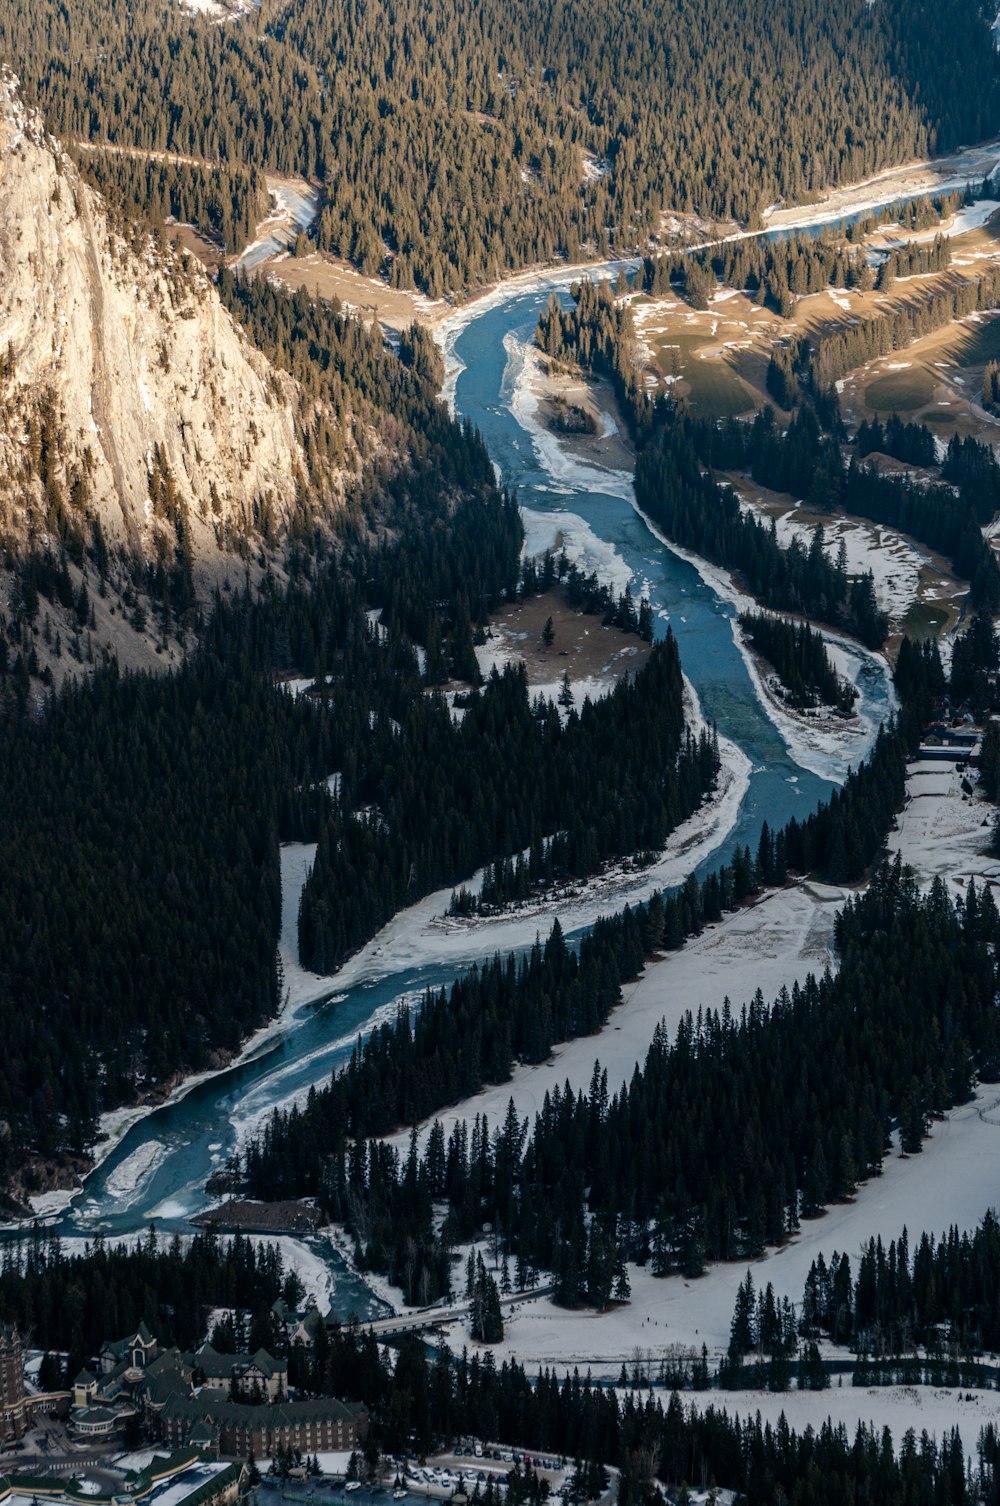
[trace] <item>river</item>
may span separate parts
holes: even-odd
[[[695,569],[658,541],[632,506],[629,474],[578,463],[569,447],[535,427],[525,389],[525,347],[552,286],[565,298],[568,278],[555,275],[512,287],[462,312],[447,337],[451,390],[456,410],[479,425],[504,484],[516,487],[533,538],[562,527],[583,559],[622,580],[629,576],[653,605],[659,635],[671,627],[704,712],[749,760],[749,777],[735,823],[701,867],[713,866],[737,841],[755,846],[763,819],[778,827],[794,815],[805,816],[831,788],[829,781],[793,758],[760,703],[730,628],[733,609],[702,581]],[[366,948],[363,961],[340,976],[303,986],[271,1037],[252,1058],[196,1085],[181,1099],[146,1114],[132,1126],[64,1210],[50,1214],[44,1221],[69,1240],[145,1232],[153,1220],[164,1233],[191,1231],[190,1218],[205,1206],[204,1182],[269,1107],[324,1081],[346,1059],[357,1036],[393,1009],[399,997],[451,979],[463,964],[492,949],[473,933],[449,944],[437,958],[385,944]],[[310,1259],[327,1267],[337,1310],[373,1316],[381,1306],[322,1236],[307,1243]],[[860,652],[853,659],[869,734],[890,709],[891,690],[884,664]],[[826,772],[842,779],[844,758]]]

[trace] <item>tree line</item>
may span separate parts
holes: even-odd
[[[950,241],[939,234],[928,244],[910,242],[884,253],[876,269],[865,254],[858,225],[824,228],[815,236],[797,232],[779,238],[749,237],[689,251],[668,251],[644,256],[637,285],[652,296],[673,292],[685,298],[694,309],[705,310],[718,285],[738,290],[785,318],[791,317],[797,298],[819,293],[831,286],[864,292],[889,290],[898,275],[907,277],[944,271],[951,263]]]
[[[254,237],[257,224],[268,210],[269,194],[262,172],[239,163],[214,166],[165,160],[109,150],[82,150],[71,146],[70,153],[84,180],[101,193],[113,215],[141,215],[161,235],[169,219],[194,226],[229,252],[240,253]]]
[[[733,1490],[747,1506],[770,1506],[781,1493],[804,1506],[825,1506],[832,1499],[875,1496],[906,1506],[995,1506],[1000,1497],[1000,1445],[992,1423],[982,1430],[976,1449],[967,1458],[956,1430],[936,1442],[909,1429],[895,1448],[887,1431],[860,1426],[854,1435],[828,1421],[797,1435],[784,1424],[732,1418],[716,1404],[686,1406],[676,1392],[663,1401],[650,1392],[601,1386],[587,1376],[544,1368],[534,1378],[511,1359],[497,1367],[490,1351],[454,1354],[442,1343],[433,1354],[417,1338],[405,1338],[392,1362],[380,1351],[374,1335],[356,1322],[317,1326],[313,1347],[291,1346],[288,1381],[304,1396],[336,1395],[365,1405],[372,1425],[365,1447],[366,1467],[382,1453],[427,1452],[458,1437],[473,1436],[577,1461],[573,1484],[581,1499],[602,1488],[605,1464],[617,1468],[622,1506],[655,1506],[661,1484],[676,1492],[688,1485]],[[19,1248],[7,1245],[0,1277],[0,1312],[47,1352],[42,1374],[52,1385],[76,1374],[108,1337],[121,1338],[144,1321],[162,1345],[196,1346],[212,1306],[259,1313],[280,1294],[291,1303],[301,1299],[301,1284],[283,1269],[279,1251],[238,1238],[224,1245],[211,1234],[200,1234],[184,1249],[177,1240],[163,1247],[153,1234],[131,1248],[98,1245],[71,1257],[38,1233]],[[516,1498],[531,1500],[531,1470],[513,1480]],[[67,1333],[73,1337],[65,1364],[53,1352],[64,1347]]]
[[[877,358],[904,348],[932,331],[977,311],[992,311],[1000,300],[1000,271],[988,270],[982,276],[957,278],[951,288],[934,287],[925,291],[909,290],[906,301],[856,324],[819,337],[810,363],[813,381],[821,388],[829,387],[849,372]]]
[[[636,0],[612,15],[562,11],[557,0],[518,0],[514,12],[493,0],[484,7],[405,4],[330,10],[313,0],[265,4],[260,13],[227,25],[139,0],[124,18],[92,0],[15,5],[2,19],[0,49],[63,138],[191,156],[231,168],[298,174],[323,184],[325,201],[315,231],[316,244],[399,286],[421,286],[433,294],[468,288],[533,262],[634,250],[663,235],[662,215],[679,212],[756,225],[765,204],[806,199],[839,182],[860,180],[890,165],[989,136],[1000,104],[1000,74],[986,20],[975,0],[954,0],[916,16],[899,0],[870,8],[862,2],[753,3],[733,28],[712,0],[690,0],[650,17]]]
[[[804,1289],[801,1311],[801,1330],[815,1337],[825,1336],[837,1344],[847,1344],[860,1353],[877,1358],[910,1354],[919,1347],[935,1354],[946,1352],[968,1357],[996,1351],[1000,1338],[1000,1229],[995,1212],[989,1210],[971,1234],[953,1226],[938,1239],[924,1231],[911,1249],[907,1231],[884,1247],[881,1237],[866,1241],[853,1274],[850,1256],[834,1252],[828,1261],[822,1254],[812,1262]]]
[[[803,499],[819,512],[846,512],[904,532],[949,557],[956,572],[971,583],[970,599],[974,608],[995,608],[1000,602],[1000,572],[981,531],[1000,505],[1000,469],[990,447],[976,440],[953,437],[938,469],[932,459],[933,437],[925,425],[873,424],[859,428],[857,446],[844,458],[839,423],[824,429],[819,411],[808,401],[801,403],[784,430],[779,429],[773,411],[766,407],[749,423],[681,420],[682,431],[690,437],[701,463],[727,471],[746,470],[758,485]],[[881,440],[903,461],[938,471],[934,479],[880,473],[873,465],[861,463]]]
[[[711,734],[691,741],[684,731],[680,669],[674,643],[658,645],[647,668],[604,703],[574,708],[564,728],[554,706],[532,706],[522,674],[511,671],[480,691],[473,641],[490,614],[519,592],[523,534],[515,500],[497,491],[483,442],[470,426],[454,423],[434,396],[436,354],[416,331],[404,337],[399,357],[388,356],[333,310],[224,278],[223,292],[254,338],[294,363],[311,359],[318,399],[338,390],[353,413],[398,435],[404,458],[366,467],[351,488],[339,532],[332,540],[309,517],[314,494],[306,481],[286,585],[266,576],[258,592],[218,593],[191,658],[172,676],[120,675],[112,666],[59,693],[36,721],[23,686],[0,726],[0,761],[9,793],[0,838],[12,875],[0,905],[0,1018],[10,1023],[0,1085],[1,1177],[21,1198],[33,1189],[34,1159],[87,1151],[99,1115],[175,1074],[217,1065],[277,1008],[281,984],[275,951],[280,915],[278,840],[317,841],[320,850],[302,906],[303,956],[330,967],[423,885],[449,885],[489,862],[494,872],[521,850],[543,851],[542,870],[589,874],[610,857],[658,847],[713,786],[718,755]],[[12,608],[31,632],[49,596],[69,599],[68,546],[28,561]],[[653,632],[648,606],[610,597],[566,567],[567,590],[631,628]],[[116,566],[96,528],[77,556],[99,591]],[[470,686],[461,726],[434,692],[452,678]],[[273,684],[273,674],[313,676],[315,690],[295,698]],[[169,510],[169,480],[156,463],[156,506]],[[90,616],[85,583],[74,606],[81,624]],[[621,780],[621,726],[628,726],[626,779]]]
[[[162,1347],[196,1348],[204,1341],[210,1312],[221,1307],[245,1315],[259,1340],[279,1341],[271,1329],[270,1306],[284,1293],[293,1299],[302,1293],[297,1277],[285,1269],[278,1245],[258,1244],[239,1234],[224,1240],[211,1231],[200,1232],[183,1244],[179,1238],[161,1242],[154,1230],[131,1245],[96,1242],[77,1253],[67,1253],[57,1239],[36,1226],[26,1235],[4,1242],[0,1256],[0,1311],[5,1322],[17,1323],[23,1342],[60,1359],[51,1367],[53,1388],[68,1385],[105,1343],[127,1337],[144,1321]],[[253,1345],[247,1329],[244,1343]]]
[[[587,876],[611,859],[664,848],[668,836],[714,788],[719,754],[710,734],[695,738],[684,730],[682,676],[675,640],[669,634],[634,677],[621,679],[607,696],[568,710],[565,723],[552,702],[531,702],[523,665],[494,672],[480,693],[466,695],[460,723],[443,700],[417,695],[398,716],[380,718],[354,756],[354,770],[343,772],[337,797],[329,797],[312,871],[299,904],[299,947],[304,965],[328,973],[403,905],[472,875],[483,864],[499,864],[530,848],[530,883],[548,884],[561,875]]]
[[[829,657],[821,634],[811,628],[808,622],[795,623],[760,612],[744,612],[738,617],[740,627],[758,653],[771,664],[781,683],[783,695],[796,710],[810,709],[822,704],[848,716],[857,698],[857,690],[837,674]]]
[[[703,466],[688,421],[682,418],[666,423],[638,453],[634,482],[638,507],[676,543],[737,574],[762,605],[811,617],[854,635],[870,647],[880,647],[887,633],[887,619],[878,606],[871,573],[850,576],[844,562],[829,559],[822,528],[815,530],[808,548],[796,537],[784,548],[778,541],[775,525],[763,522],[750,509],[744,509],[733,486],[720,484]]]
[[[351,762],[370,740],[372,715],[386,719],[425,694],[410,633],[437,644],[428,666],[433,681],[452,673],[453,659],[472,656],[470,609],[460,612],[462,591],[469,591],[478,620],[516,590],[522,530],[514,501],[498,493],[483,443],[471,428],[454,423],[437,401],[426,357],[411,340],[399,360],[379,354],[349,367],[353,393],[409,442],[403,462],[364,474],[334,545],[322,535],[304,538],[290,553],[290,582],[281,588],[266,576],[256,600],[238,590],[216,597],[199,646],[173,675],[120,674],[113,665],[53,696],[37,718],[12,664],[16,691],[0,724],[0,765],[9,796],[0,825],[0,850],[11,875],[0,902],[0,1012],[8,1045],[0,1072],[0,1179],[22,1196],[32,1190],[33,1160],[88,1149],[98,1115],[178,1074],[217,1066],[277,1009],[281,985],[276,950],[280,913],[278,838],[316,836],[322,779]],[[64,557],[54,552],[28,557],[13,596],[13,629],[35,624],[49,595],[63,600],[69,581]],[[273,673],[294,670],[338,679],[325,696],[293,698],[273,684]],[[97,527],[77,557],[99,591],[115,565]],[[273,336],[311,324],[311,310],[265,299]],[[351,336],[333,316],[322,330],[342,359],[349,357]],[[373,632],[365,615],[374,602],[382,611],[384,631]],[[82,624],[89,618],[86,582],[74,607]]]

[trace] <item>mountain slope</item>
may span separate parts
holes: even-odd
[[[81,182],[71,162],[20,102],[12,74],[0,74],[0,267],[0,529],[15,548],[44,545],[81,529],[89,545],[93,519],[98,520],[106,542],[155,562],[180,544],[192,564],[204,562],[248,533],[276,534],[291,516],[303,459],[296,432],[297,386],[248,345],[198,266],[142,236],[127,241],[110,227],[101,199]]]

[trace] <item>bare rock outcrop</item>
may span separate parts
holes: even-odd
[[[150,237],[121,235],[111,227],[100,196],[83,183],[70,160],[19,98],[16,78],[0,74],[0,535],[8,546],[47,545],[67,520],[99,522],[107,543],[154,560],[182,543],[196,567],[248,537],[279,538],[292,513],[305,466],[297,434],[298,393],[295,383],[248,344],[200,267],[182,252],[157,247]]]

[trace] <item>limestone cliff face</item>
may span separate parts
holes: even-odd
[[[244,339],[197,263],[134,236],[128,241],[110,226],[101,198],[81,182],[74,166],[19,99],[16,79],[4,72],[0,77],[0,534],[9,543],[46,545],[66,519],[87,531],[98,518],[107,543],[155,559],[182,534],[196,569],[249,535],[277,538],[291,514],[303,460],[296,432],[297,388]]]

